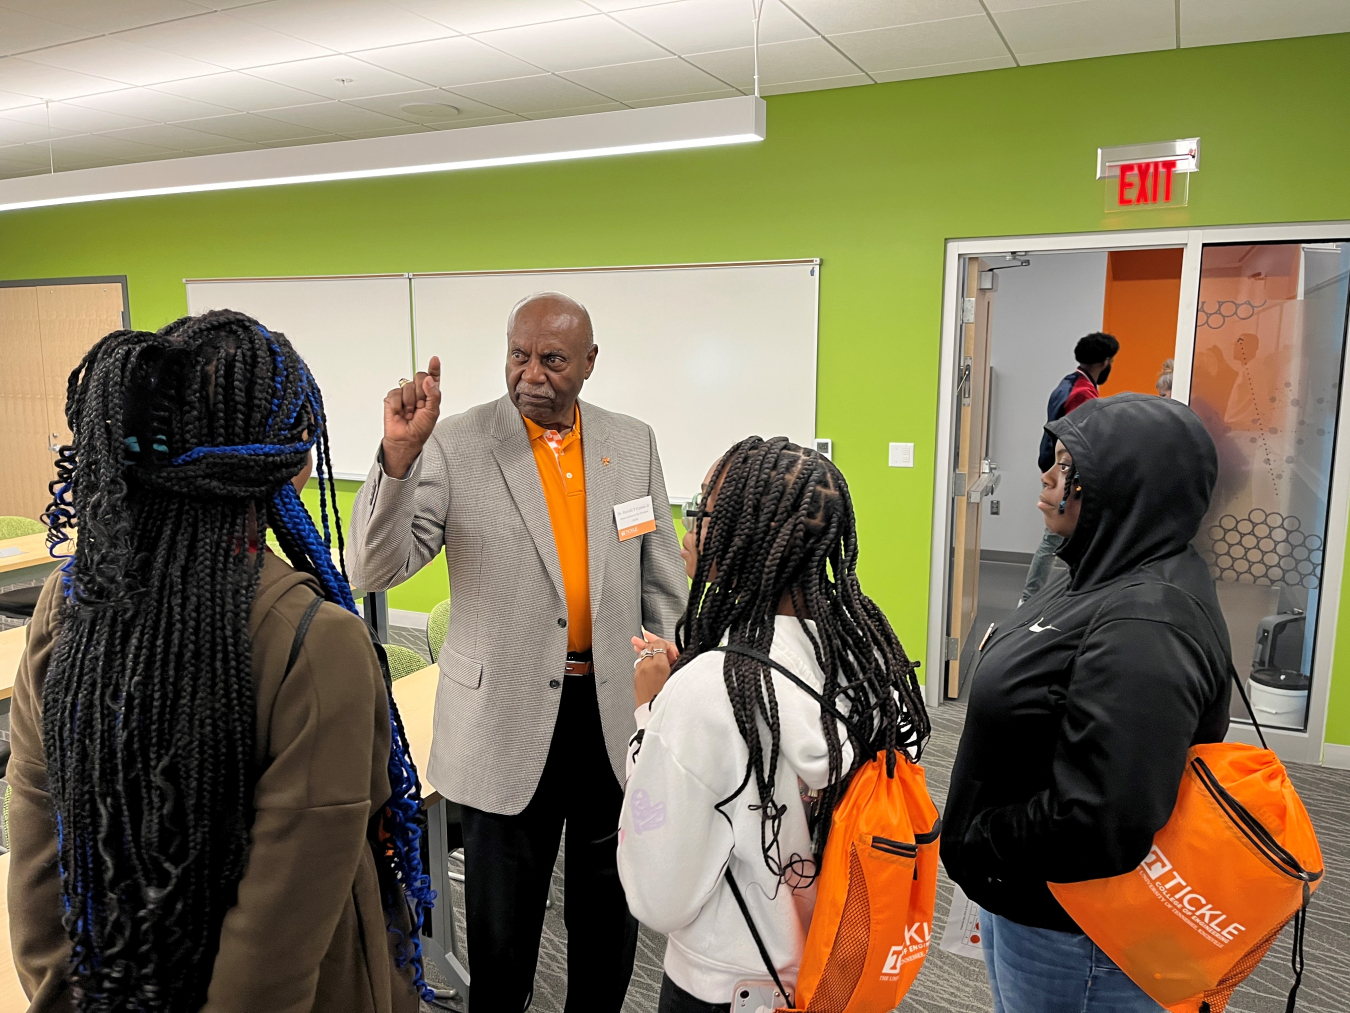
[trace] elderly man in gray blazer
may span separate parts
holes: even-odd
[[[531,995],[550,876],[566,823],[564,920],[568,930],[568,1013],[619,1013],[631,974],[638,934],[616,872],[616,845],[626,743],[635,730],[631,640],[647,630],[669,639],[686,603],[687,586],[654,436],[646,423],[577,400],[598,356],[589,315],[582,305],[556,292],[527,297],[511,311],[507,326],[506,396],[439,422],[440,362],[386,396],[381,451],[354,505],[348,563],[355,586],[379,591],[405,581],[445,548],[452,594],[449,626],[443,647],[427,781],[463,810],[467,931],[475,1011],[523,1011]]]

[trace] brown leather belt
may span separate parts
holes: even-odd
[[[565,663],[565,673],[568,675],[586,675],[593,674],[594,670],[593,662],[589,660],[576,660],[568,659]]]

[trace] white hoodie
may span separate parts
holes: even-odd
[[[669,935],[664,967],[674,984],[707,1003],[729,1003],[737,981],[767,978],[766,968],[723,874],[728,864],[784,985],[793,992],[817,891],[814,884],[795,890],[782,883],[767,869],[762,849],[760,799],[753,777],[744,792],[717,812],[715,804],[733,793],[744,778],[750,753],[736,725],[723,677],[724,652],[707,652],[675,673],[651,705],[638,708],[640,746],[627,784],[619,831],[618,868],[632,914],[652,929]],[[771,671],[780,720],[781,753],[775,780],[775,800],[786,808],[779,837],[782,863],[796,855],[811,863],[811,844],[797,779],[813,790],[828,784],[828,759],[819,703],[777,671]],[[795,617],[778,616],[770,656],[815,689],[824,683],[811,644]],[[852,750],[840,725],[844,771],[851,765]],[[761,717],[760,735],[766,758],[770,732]]]

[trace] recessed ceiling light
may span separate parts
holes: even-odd
[[[460,114],[460,108],[448,103],[411,102],[402,105],[398,108],[404,113],[417,119],[438,120],[452,118]]]

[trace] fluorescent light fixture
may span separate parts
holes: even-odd
[[[384,137],[170,159],[0,180],[0,211],[149,196],[460,170],[748,143],[765,139],[767,110],[761,97],[742,97]]]

